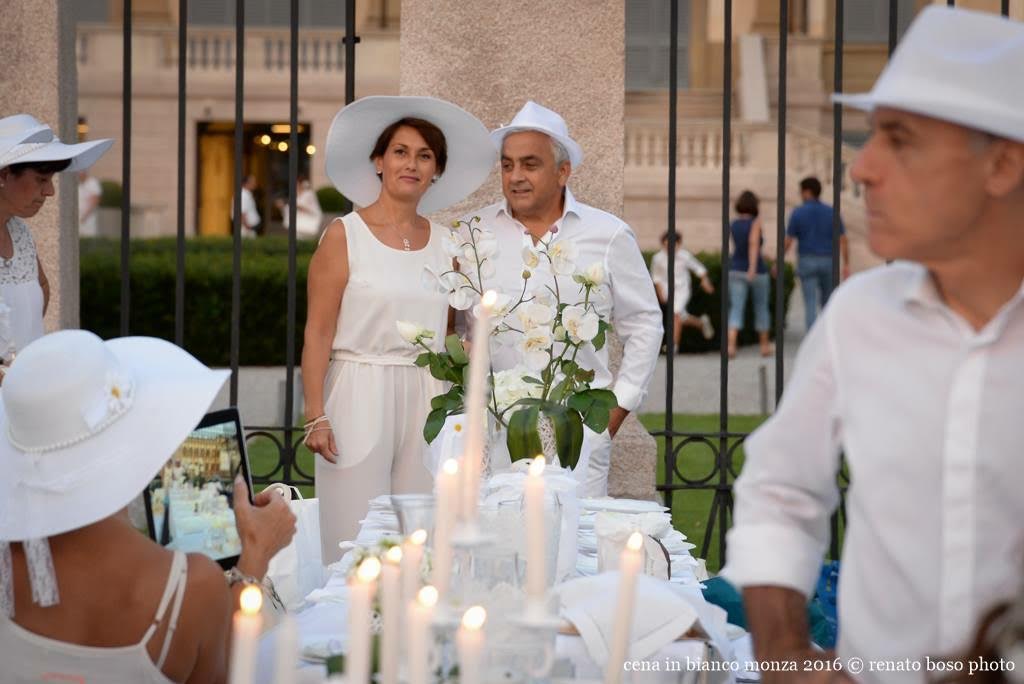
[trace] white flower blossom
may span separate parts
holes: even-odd
[[[602,262],[594,262],[583,271],[580,275],[584,283],[592,287],[599,287],[604,284],[606,276],[604,266]]]
[[[541,258],[539,252],[531,247],[523,247],[522,254],[522,258],[524,265],[531,269],[536,268],[540,263]]]
[[[434,332],[415,323],[404,321],[397,321],[396,326],[402,339],[409,343],[414,345],[423,340],[432,339],[436,336]]]
[[[132,402],[133,385],[131,379],[118,373],[108,373],[106,377],[104,391],[107,398],[107,405],[108,415],[119,415],[129,408]]]
[[[559,275],[572,275],[575,271],[576,267],[575,262],[578,255],[578,248],[576,244],[570,240],[563,239],[555,241],[553,245],[548,248],[547,252],[552,264],[552,270]]]
[[[526,382],[523,378],[531,373],[528,368],[516,367],[507,370],[496,372],[494,376],[494,392],[498,410],[503,411],[521,399],[530,398],[540,398],[543,389],[539,384]]]
[[[450,292],[448,298],[449,304],[453,309],[460,310],[464,310],[469,309],[477,298],[477,293],[463,280],[461,285]]]
[[[575,305],[564,308],[562,314],[562,323],[569,337],[574,343],[589,342],[597,335],[599,328],[599,317],[594,313],[586,310],[583,306]]]
[[[537,327],[526,332],[520,339],[517,346],[526,366],[533,371],[540,371],[547,367],[550,359],[548,351],[552,344],[551,332],[545,328]]]
[[[476,243],[476,251],[477,255],[481,260],[495,257],[498,253],[498,241],[494,234],[487,232],[482,232],[477,234]]]
[[[449,230],[442,241],[443,248],[446,255],[452,258],[460,256],[463,252],[463,246],[465,243],[465,239],[461,232],[457,230]]]
[[[496,271],[492,258],[486,258],[481,263],[479,269],[479,273],[482,278],[487,279],[491,278],[495,275]]]
[[[555,309],[544,304],[535,302],[531,302],[521,306],[517,309],[516,314],[521,324],[524,331],[527,332],[535,328],[548,326],[555,317]]]

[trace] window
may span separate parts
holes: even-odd
[[[629,0],[626,4],[625,45],[625,84],[627,90],[643,90],[664,89],[669,87],[670,49],[669,23],[670,17],[670,0]],[[690,2],[686,0],[679,0],[679,27],[677,60],[678,70],[677,84],[684,89],[688,85]]]

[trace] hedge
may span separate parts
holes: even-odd
[[[708,277],[716,289],[710,296],[700,286],[698,278],[691,274],[691,297],[687,306],[687,311],[696,317],[707,313],[715,329],[715,334],[711,340],[706,340],[700,331],[684,326],[678,345],[679,352],[688,353],[698,353],[720,350],[721,336],[725,331],[721,315],[721,281],[722,261],[719,253],[701,252],[695,255],[708,270]],[[738,339],[739,346],[757,343],[757,334],[754,328],[754,320],[752,296],[748,296],[743,326]],[[789,306],[790,296],[795,284],[795,274],[792,265],[787,263],[783,271],[784,303],[784,320]],[[775,321],[775,278],[770,279],[769,312],[771,324],[771,335],[774,339]],[[649,268],[654,252],[645,251],[644,257]],[[766,258],[769,268],[774,263]]]
[[[284,236],[243,240],[239,356],[241,365],[267,366],[284,365],[286,341],[288,240]],[[230,362],[232,270],[233,241],[229,237],[190,239],[186,241],[184,347],[208,365],[225,366]],[[173,237],[131,241],[131,280],[130,333],[174,340],[175,326],[176,241]],[[112,238],[82,238],[80,247],[81,326],[106,339],[120,335],[120,241]],[[300,360],[306,312],[306,279],[309,261],[316,246],[313,241],[297,241],[295,362]],[[695,279],[688,309],[694,314],[708,313],[717,331],[721,329],[718,290],[711,296],[703,292]],[[693,329],[684,329],[680,347],[689,353],[718,349],[718,335],[709,342]],[[721,263],[717,254],[700,253],[697,257],[707,266],[711,280],[718,286]],[[742,344],[757,341],[752,326],[752,308],[748,301],[747,322],[740,338]],[[787,305],[794,280],[792,268],[787,265],[784,278]],[[774,312],[774,293],[770,305]]]

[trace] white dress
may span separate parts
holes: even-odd
[[[43,292],[39,282],[37,251],[28,226],[20,218],[12,218],[6,226],[14,246],[11,259],[0,258],[0,297],[8,310],[6,317],[0,312],[0,356],[6,357],[10,351],[20,351],[32,341],[43,335]]]
[[[339,453],[336,464],[317,456],[315,463],[316,490],[319,501],[323,563],[328,564],[340,559],[339,541],[354,540],[371,498],[390,493],[431,493],[433,479],[425,464],[426,444],[422,433],[431,398],[445,391],[443,384],[413,362],[422,350],[401,339],[395,323],[401,319],[435,331],[434,349],[441,349],[447,327],[447,296],[421,284],[424,265],[441,272],[451,270],[451,261],[442,248],[443,227],[431,223],[431,235],[424,249],[409,252],[386,246],[378,240],[355,211],[344,217],[350,275],[343,296],[324,387],[325,412],[331,423]]]

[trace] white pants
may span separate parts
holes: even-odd
[[[583,447],[580,462],[575,470],[576,476],[580,483],[579,496],[583,498],[597,498],[607,496],[612,444],[611,436],[607,430],[599,434],[585,427]]]

